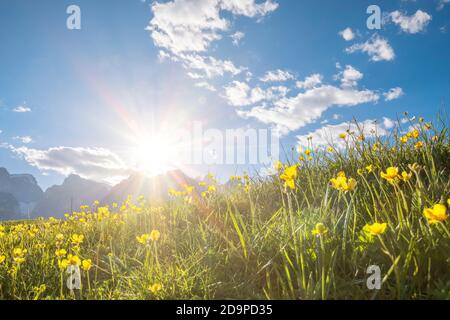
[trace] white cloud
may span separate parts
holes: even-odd
[[[395,121],[389,118],[385,117],[383,117],[383,126],[387,129],[391,129],[395,127],[396,123]]]
[[[386,60],[384,61],[392,61],[395,57],[395,53],[393,49],[387,40],[377,35],[375,35],[369,40],[363,43],[358,43],[346,49],[346,53],[352,53],[360,51],[366,53],[370,56],[371,60],[375,62]]]
[[[195,79],[202,79],[204,76],[200,74],[193,72],[188,72],[187,74],[190,78]]]
[[[17,136],[12,139],[17,140],[18,140],[25,144],[28,144],[34,141],[33,140],[30,136]]]
[[[261,78],[259,79],[263,82],[281,82],[291,80],[295,78],[289,71],[282,70],[280,69],[276,69],[278,70],[269,71]]]
[[[359,80],[363,79],[363,75],[361,72],[350,65],[346,65],[345,70],[341,72],[338,76],[339,77],[340,75],[341,83],[342,87],[353,87],[357,86]]]
[[[190,70],[194,70],[196,75],[200,77],[212,78],[222,76],[226,73],[228,73],[234,76],[242,72],[245,68],[240,67],[236,67],[232,61],[227,60],[223,60],[217,59],[211,56],[206,57],[195,54],[181,54],[179,57],[182,59],[184,68]],[[192,75],[194,73],[190,72],[188,73]]]
[[[31,165],[43,171],[51,171],[59,173],[63,175],[76,174],[87,179],[112,183],[117,182],[126,177],[130,174],[130,170],[126,166],[122,160],[114,153],[106,149],[100,148],[88,148],[56,147],[43,150],[33,149],[25,147],[17,147],[10,146],[11,150],[16,154],[21,157]]]
[[[353,40],[355,38],[355,34],[352,29],[348,27],[340,32],[339,31],[339,35],[341,35],[344,40],[349,41]]]
[[[249,17],[264,16],[271,12],[275,11],[278,7],[278,3],[271,1],[273,0],[268,0],[261,3],[256,3],[255,0],[221,0],[221,8],[225,10],[231,11],[233,13],[237,15],[243,15]]]
[[[238,32],[240,31],[233,33],[230,37],[232,40],[233,45],[238,46],[239,46],[240,42],[245,36],[246,35],[242,32]]]
[[[333,114],[332,117],[333,120],[337,120],[343,117],[342,116],[342,115],[337,114]]]
[[[229,25],[228,21],[220,16],[220,9],[218,0],[174,0],[166,3],[154,2],[151,6],[153,17],[147,29],[151,32],[151,36],[156,46],[168,49],[174,53],[188,52],[189,51],[201,52],[206,50],[212,41],[221,39],[220,31],[224,31],[228,29]]]
[[[14,111],[12,112],[21,113],[25,113],[33,111],[28,107],[24,106],[20,105],[22,106],[18,106],[12,110]]]
[[[171,59],[176,62],[181,62],[184,68],[197,79],[204,77],[209,78],[221,76],[229,72],[233,77],[246,68],[236,67],[230,60],[222,60],[209,56],[202,55],[209,49],[212,42],[222,39],[223,35],[230,29],[231,22],[221,14],[225,12],[232,15],[241,15],[249,17],[262,17],[277,9],[278,4],[271,0],[266,0],[257,4],[254,0],[175,0],[166,2],[152,2],[151,9],[153,16],[147,28],[156,46],[163,49],[159,54],[159,60]],[[232,37],[233,43],[238,43],[245,34],[237,32]]]
[[[354,88],[340,88],[329,85],[324,85],[311,89],[292,97],[287,97],[279,99],[269,106],[257,106],[248,111],[238,110],[237,113],[244,118],[253,117],[264,123],[273,125],[281,135],[285,135],[319,119],[325,111],[334,106],[344,107],[355,106],[360,104],[379,101],[379,97],[375,92],[368,90],[358,90]]]
[[[389,90],[388,92],[384,93],[383,92],[383,97],[384,95],[386,101],[391,101],[399,98],[404,95],[403,89],[399,87],[397,87]]]
[[[373,120],[367,120],[360,122],[345,122],[335,125],[327,125],[305,135],[297,136],[298,145],[302,147],[308,146],[310,138],[315,147],[333,145],[334,147],[341,148],[345,147],[346,142],[338,137],[342,133],[353,132],[357,135],[363,134],[364,136],[369,138],[374,136],[375,134],[379,136],[386,136],[391,128],[394,121],[388,118],[383,118],[383,123],[378,123]]]
[[[250,87],[247,83],[239,81],[233,81],[231,84],[225,87],[225,97],[230,105],[235,106],[245,106],[253,103],[253,99],[249,95],[250,91],[251,91]]]
[[[216,90],[216,88],[212,85],[205,81],[201,82],[199,82],[195,84],[198,87],[206,89],[210,91],[215,92]]]
[[[323,79],[323,76],[319,74],[313,74],[307,77],[306,77],[304,81],[297,81],[296,84],[297,88],[304,89],[310,89],[317,86],[321,84]]]
[[[414,34],[423,31],[432,19],[432,16],[425,12],[420,10],[418,10],[414,15],[410,16],[405,15],[399,11],[395,11],[389,14],[389,18],[397,25],[401,28],[403,32]]]
[[[285,97],[288,92],[288,88],[284,86],[273,86],[266,89],[263,89],[259,87],[251,88],[247,83],[239,81],[234,81],[228,85],[224,87],[225,90],[224,97],[230,105],[238,107],[246,106],[254,104],[263,101],[270,101],[278,99]]]

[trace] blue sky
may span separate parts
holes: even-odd
[[[443,0],[338,1],[250,0],[183,0],[154,2],[137,0],[44,0],[38,1],[13,0],[0,2],[0,145],[0,165],[15,173],[32,173],[44,188],[61,181],[72,172],[97,181],[126,176],[132,161],[130,155],[142,131],[154,133],[166,128],[176,128],[200,120],[206,128],[272,128],[281,134],[283,145],[292,146],[302,142],[306,136],[317,135],[318,144],[326,129],[332,134],[345,127],[353,117],[366,124],[375,119],[379,119],[381,132],[388,132],[392,127],[391,121],[401,117],[404,111],[429,118],[435,117],[443,99],[448,101],[450,90],[450,2]],[[381,30],[368,30],[366,8],[376,3],[382,10],[384,23]],[[73,3],[81,8],[81,30],[68,30],[66,8]],[[224,176],[236,170],[236,166],[191,167],[194,175],[204,174],[210,169]],[[347,28],[346,39],[339,33]]]

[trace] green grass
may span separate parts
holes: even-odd
[[[0,233],[0,255],[5,259],[0,265],[0,299],[7,299],[448,299],[450,295],[450,236],[447,220],[430,225],[422,211],[438,203],[447,205],[450,194],[450,145],[447,121],[437,120],[430,130],[423,129],[424,123],[416,122],[420,135],[404,144],[399,141],[400,134],[398,130],[388,137],[358,141],[359,133],[347,133],[347,147],[331,152],[311,146],[312,158],[301,161],[292,153],[289,165],[299,164],[295,190],[286,189],[278,174],[264,178],[256,177],[239,179],[242,185],[228,188],[222,186],[207,194],[181,193],[162,207],[153,208],[142,199],[100,211],[95,204],[76,213],[66,220],[41,220],[24,223],[8,223]],[[82,271],[82,290],[69,291],[65,285],[67,274],[58,267],[57,247],[83,259],[91,259],[93,266],[89,271]],[[334,189],[329,181],[341,171],[358,182],[356,188],[348,193]],[[380,266],[383,283],[380,290],[368,290],[366,269],[372,265]],[[392,166],[413,174],[410,180],[390,183],[379,174]],[[363,231],[364,226],[377,222],[388,224],[384,234],[372,236]],[[148,234],[153,230],[160,230],[161,238],[143,245],[136,240],[137,235]],[[13,248],[28,249],[23,263],[14,262]],[[68,238],[73,234],[84,234],[82,245],[74,246]],[[329,231],[319,236],[311,234],[317,223],[322,223]],[[153,292],[148,288],[154,284],[161,284],[161,290]],[[55,236],[61,232],[65,239],[58,243]],[[419,140],[425,144],[419,149],[413,147]],[[374,165],[373,173],[366,170],[367,165]]]

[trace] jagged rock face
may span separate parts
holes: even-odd
[[[0,220],[6,220],[19,219],[21,218],[20,214],[20,210],[19,203],[12,194],[3,192],[0,192]]]
[[[45,192],[43,198],[34,209],[32,215],[34,217],[63,217],[65,213],[78,210],[81,205],[91,205],[96,200],[101,200],[106,196],[110,189],[108,185],[84,179],[76,175],[72,175],[65,179],[62,185],[49,187]]]
[[[5,168],[0,168],[0,192],[8,193],[12,195],[18,202],[27,204],[31,203],[35,203],[41,200],[43,196],[43,192],[37,183],[36,179],[32,175],[26,174],[9,174]]]
[[[140,196],[144,196],[149,201],[156,203],[162,202],[168,199],[168,190],[171,188],[178,190],[182,190],[185,185],[196,185],[196,181],[189,177],[179,170],[174,170],[161,175],[150,177],[140,173],[133,174],[127,179],[112,188],[108,195],[103,199],[102,203],[106,204],[121,203],[126,200],[128,196],[132,196],[135,199]]]

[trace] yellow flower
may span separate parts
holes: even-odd
[[[148,243],[150,239],[150,234],[142,234],[141,236],[137,236],[136,239],[139,243],[144,245]]]
[[[447,201],[447,203],[450,207],[450,197]]]
[[[25,256],[27,252],[27,249],[18,248],[14,248],[13,250],[13,254],[12,254],[14,262],[18,264],[23,264],[21,263],[25,262]]]
[[[408,133],[409,136],[416,139],[420,136],[420,132],[416,129],[416,130],[411,131],[413,132]]]
[[[280,179],[284,181],[285,183],[285,187],[286,189],[289,188],[293,190],[295,190],[295,180],[297,177],[297,165],[292,165],[294,166],[286,167],[283,174],[281,176],[280,174]]]
[[[371,164],[367,166],[366,165],[366,169],[368,173],[369,173],[373,172],[374,168],[375,167]]]
[[[68,264],[73,265],[80,266],[81,262],[80,258],[79,257],[75,255],[69,254],[67,257]]]
[[[214,185],[210,185],[209,187],[208,185],[208,192],[212,193],[216,192],[216,187]]]
[[[36,294],[42,294],[47,288],[45,284],[43,284],[37,287],[34,287],[33,290]]]
[[[332,152],[335,150],[331,147],[328,147],[327,150],[328,152]]]
[[[372,150],[375,151],[379,151],[381,147],[380,143],[376,142],[378,143],[376,143],[372,146]]]
[[[274,164],[274,169],[278,172],[282,170],[283,166],[283,165],[280,161],[276,161]]]
[[[442,222],[448,219],[447,208],[442,204],[437,204],[432,207],[434,208],[428,208],[424,209],[423,213],[426,218],[428,219],[428,223],[430,224],[434,224],[440,222]]]
[[[412,177],[412,173],[408,173],[405,171],[403,171],[401,175],[401,179],[404,181],[409,181]]]
[[[150,240],[155,241],[159,240],[160,236],[160,232],[157,230],[152,230],[150,234]]]
[[[185,188],[185,192],[188,194],[192,194],[192,193],[194,190],[194,186],[190,186],[186,185]]]
[[[379,235],[383,234],[386,230],[387,226],[387,223],[375,223],[371,225],[367,224],[364,226],[363,230],[371,235]]]
[[[0,255],[0,264],[4,263],[6,259],[6,256],[4,255]]]
[[[421,149],[424,145],[425,144],[421,141],[419,141],[414,145],[415,149]]]
[[[346,139],[347,138],[347,134],[346,133],[342,133],[338,136],[342,139]]]
[[[310,149],[307,149],[304,153],[308,156],[310,156],[312,152]]]
[[[408,141],[408,136],[401,136],[403,137],[399,137],[401,138],[399,139],[401,143],[406,144]]]
[[[67,268],[69,265],[69,261],[66,259],[62,259],[64,260],[58,260],[58,267],[62,270],[68,269]]]
[[[84,238],[84,236],[82,235],[77,234],[73,234],[71,237],[71,241],[74,246],[78,246],[83,242]]]
[[[86,259],[88,260],[83,260],[81,264],[82,269],[85,271],[89,271],[91,269],[92,265],[92,260],[90,259]]]
[[[383,179],[385,179],[390,182],[393,182],[399,178],[399,169],[396,167],[391,167],[387,168],[386,172],[381,172],[380,174]]]
[[[59,249],[57,250],[56,250],[55,254],[59,259],[59,257],[63,257],[66,256],[67,252],[65,249]]]
[[[330,181],[333,188],[337,189],[337,190],[345,192],[352,191],[356,188],[357,183],[355,179],[351,178],[347,179],[345,172],[342,171],[338,173],[336,178],[332,178]]]
[[[64,235],[60,233],[56,235],[56,240],[59,241],[59,242],[64,240]]]
[[[162,285],[158,283],[156,283],[148,287],[148,290],[154,294],[161,290],[162,289]]]
[[[430,130],[432,127],[433,126],[429,123],[427,123],[424,125],[424,129],[426,130]]]
[[[437,142],[439,140],[439,136],[433,136],[432,139],[433,142]]]
[[[328,232],[328,230],[323,223],[317,223],[314,230],[312,230],[312,234],[315,235],[319,235],[319,236],[324,234]]]

